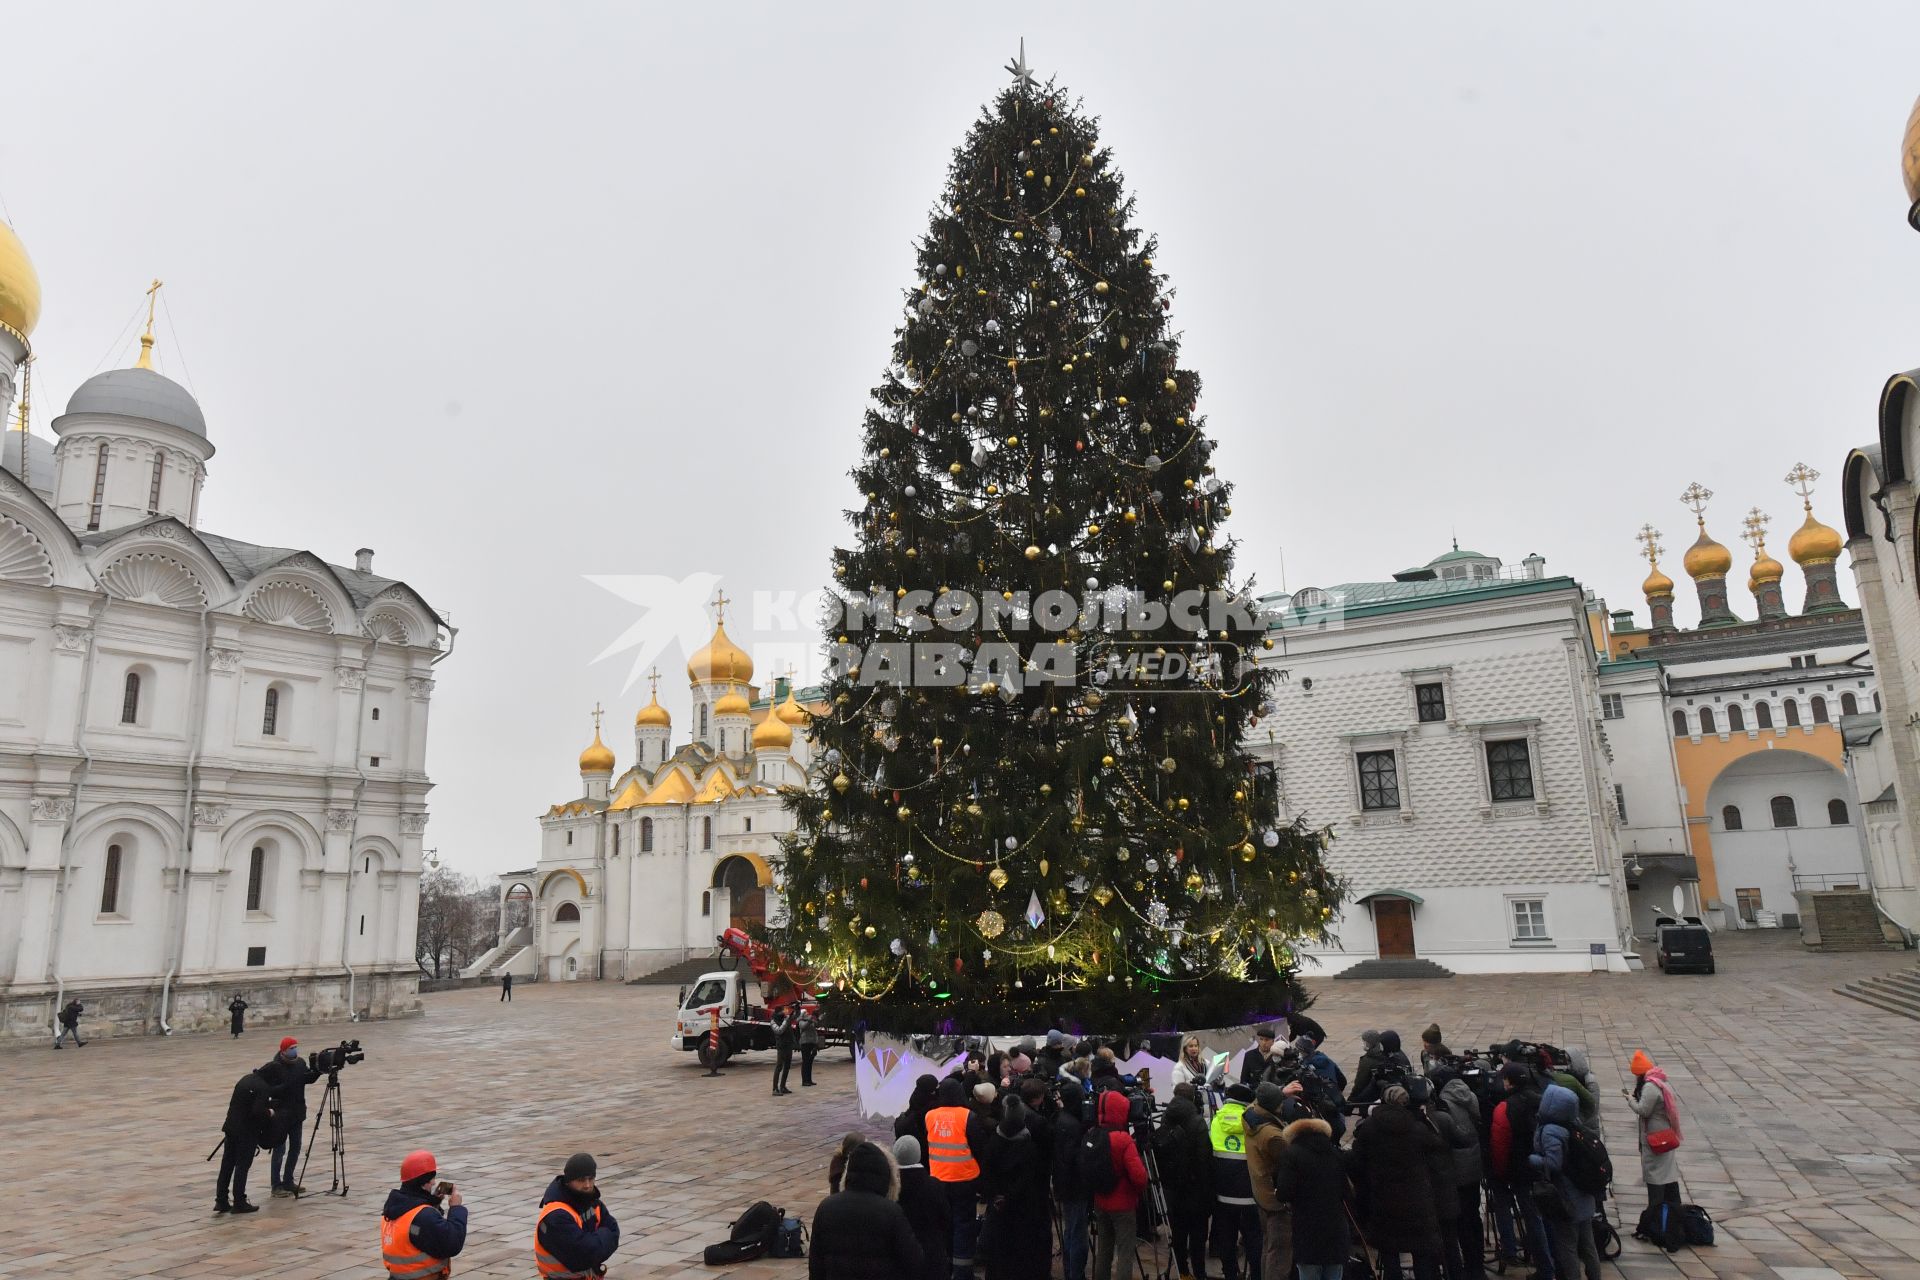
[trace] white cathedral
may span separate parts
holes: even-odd
[[[687,664],[693,722],[689,741],[675,748],[670,717],[655,693],[634,719],[634,763],[616,774],[615,754],[601,739],[597,719],[593,741],[579,757],[581,795],[551,806],[541,819],[540,859],[535,867],[501,876],[503,930],[499,946],[479,958],[466,973],[551,979],[630,979],[713,950],[718,933],[783,916],[776,875],[784,860],[776,839],[792,827],[778,788],[805,784],[810,749],[803,726],[826,708],[816,691],[797,691],[789,677],[777,677],[767,697],[753,684],[754,662],[727,635],[722,614],[711,639]]]
[[[237,994],[267,1023],[416,1013],[418,978],[414,941],[428,783],[424,765],[434,664],[451,651],[452,629],[409,585],[374,573],[369,550],[345,568],[306,551],[219,536],[199,527],[198,507],[215,448],[195,397],[153,368],[152,305],[138,363],[84,381],[52,423],[53,445],[30,432],[28,370],[40,299],[38,278],[13,231],[0,223],[0,417],[20,398],[0,472],[0,1039],[25,1040],[52,1034],[55,1009],[75,998],[85,1006],[81,1035],[164,1033],[219,1025]]]

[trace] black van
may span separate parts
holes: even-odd
[[[1713,974],[1715,970],[1711,933],[1698,917],[1687,917],[1678,922],[1669,916],[1656,919],[1656,961],[1659,968],[1667,973],[1690,972]]]

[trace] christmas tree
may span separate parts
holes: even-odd
[[[829,623],[831,713],[813,721],[815,777],[787,794],[796,826],[785,842],[788,919],[774,939],[789,958],[818,972],[841,1016],[900,1031],[1020,1032],[1054,1024],[1107,1033],[1233,1024],[1298,1003],[1291,941],[1322,934],[1340,888],[1323,864],[1321,835],[1277,824],[1273,782],[1241,747],[1271,675],[1253,661],[1267,639],[1247,584],[1232,584],[1233,542],[1222,535],[1232,489],[1214,473],[1195,373],[1180,366],[1165,277],[1154,270],[1155,241],[1132,226],[1133,203],[1091,118],[1054,83],[1035,84],[1020,58],[1012,85],[989,106],[954,156],[945,195],[933,214],[885,378],[866,414],[855,546],[835,551],[836,594],[846,605]]]

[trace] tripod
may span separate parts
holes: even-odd
[[[326,1194],[347,1195],[348,1188],[345,1159],[344,1119],[338,1070],[329,1073],[327,1086],[316,1113],[313,1131],[303,1154],[301,1173],[298,1181],[303,1182],[317,1139],[320,1126],[323,1120],[328,1124],[330,1132],[330,1151],[332,1171],[332,1185]]]
[[[1147,1257],[1141,1255],[1141,1241],[1135,1240],[1135,1265],[1142,1280],[1173,1280],[1174,1252],[1171,1239],[1163,1256],[1160,1251],[1159,1232],[1163,1225],[1171,1237],[1172,1223],[1156,1153],[1152,1144],[1152,1128],[1146,1127],[1144,1141],[1136,1134],[1136,1140],[1148,1177],[1148,1224]],[[1157,1272],[1149,1269],[1149,1260],[1159,1268]]]

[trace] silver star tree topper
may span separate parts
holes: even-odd
[[[1034,78],[1024,56],[1024,38],[1020,39],[1018,57],[1007,65],[1006,69],[1014,78],[1017,85],[1024,90],[1031,90],[1034,86]]]

